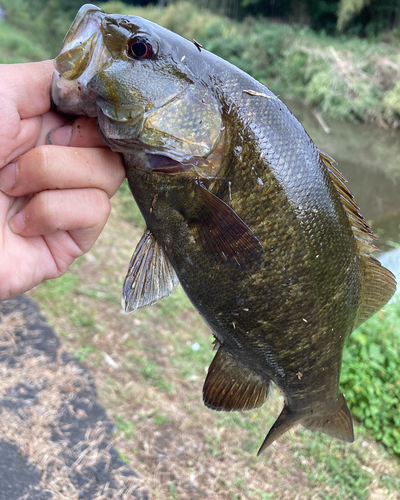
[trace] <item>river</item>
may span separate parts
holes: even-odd
[[[297,102],[283,100],[303,125],[317,146],[335,159],[338,163],[338,168],[348,181],[347,186],[354,196],[364,217],[370,224],[375,233],[379,238],[377,246],[383,250],[388,250],[392,247],[391,242],[400,243],[400,132],[395,130],[385,130],[372,125],[347,123],[326,119],[326,123],[330,129],[330,133],[326,133],[310,108]]]

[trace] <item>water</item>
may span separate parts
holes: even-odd
[[[286,104],[301,122],[317,146],[335,159],[338,163],[338,168],[348,181],[347,186],[355,197],[363,215],[379,238],[377,246],[383,250],[389,250],[392,242],[400,243],[400,131],[386,130],[371,125],[336,122],[326,118],[326,122],[331,131],[329,135],[325,132],[309,108],[298,103],[285,100]]]

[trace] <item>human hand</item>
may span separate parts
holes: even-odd
[[[54,70],[52,60],[39,63],[0,65],[0,293],[0,301],[13,297],[32,288],[42,281],[63,275],[75,259],[89,250],[100,234],[108,218],[111,207],[109,199],[114,195],[124,178],[125,174],[120,156],[110,151],[101,140],[94,120],[79,118],[72,124],[68,124],[65,118],[50,110],[50,91],[52,74]]]

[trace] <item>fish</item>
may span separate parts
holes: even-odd
[[[387,303],[396,289],[395,277],[374,256],[376,239],[332,158],[315,146],[303,127],[278,97],[245,72],[206,50],[199,42],[187,40],[156,24],[136,16],[107,14],[90,3],[80,9],[55,60],[51,99],[57,112],[95,117],[104,142],[123,157],[128,184],[147,226],[130,262],[122,293],[122,306],[129,313],[171,295],[179,283],[213,333],[216,355],[210,364],[203,388],[204,405],[216,411],[241,411],[261,407],[267,400],[273,383],[284,396],[284,407],[263,441],[259,454],[296,424],[347,442],[354,441],[353,420],[339,385],[343,348],[352,331]]]

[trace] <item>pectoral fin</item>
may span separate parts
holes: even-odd
[[[203,400],[205,405],[212,409],[222,411],[248,410],[261,406],[267,398],[269,393],[270,383],[237,361],[220,347],[209,368],[203,389]]]
[[[142,237],[132,257],[125,280],[122,293],[122,306],[125,312],[129,313],[147,305],[151,305],[173,293],[179,283],[177,276],[162,248],[149,230],[147,230]]]
[[[200,243],[208,252],[213,254],[220,262],[232,263],[244,269],[261,263],[264,256],[264,251],[260,242],[254,233],[236,213],[233,209],[199,183],[195,183],[191,198],[184,206],[182,211],[189,224],[195,227]]]

